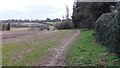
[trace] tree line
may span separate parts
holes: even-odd
[[[30,19],[32,20],[28,19],[23,20],[21,19],[12,19],[6,20],[2,20],[2,22],[7,22],[5,23],[12,22],[30,22],[39,23],[52,22],[57,22],[62,20],[58,18],[54,19],[47,18],[46,20],[42,20],[36,19],[34,20]]]
[[[108,13],[115,9],[117,5],[117,2],[76,2],[78,1],[74,2],[73,9],[72,20],[75,28],[88,28],[89,29],[94,28],[94,24],[97,19],[104,13]]]
[[[70,7],[66,6],[66,15],[63,17],[66,19],[62,20],[62,22],[58,24],[56,24],[56,28],[61,29],[71,29],[75,28],[76,29],[81,28],[94,29],[96,20],[102,15],[102,14],[107,13],[114,11],[117,7],[118,6],[118,2],[83,2],[75,1],[73,7],[73,12],[71,17],[72,19],[69,18],[69,8]]]
[[[26,20],[18,19],[13,19],[7,20],[3,20],[0,22],[2,26],[2,29],[0,29],[1,30],[10,30],[11,24],[12,23],[18,23],[18,24],[20,27],[19,23],[42,23],[47,25],[51,25],[54,26],[50,23],[45,23],[48,22],[58,22],[62,20],[58,18],[54,19],[47,18],[46,20],[37,20],[39,19],[34,20],[24,19]],[[25,27],[24,25],[23,27]],[[16,24],[16,26],[17,26],[17,25]],[[22,27],[22,26],[21,25],[21,27]]]

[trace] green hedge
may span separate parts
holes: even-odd
[[[114,53],[120,54],[120,11],[116,12],[107,13],[102,15],[101,16],[98,20],[97,20],[95,24],[95,28],[96,34],[95,33],[96,37],[96,40],[101,43],[107,46],[111,52],[116,52]]]

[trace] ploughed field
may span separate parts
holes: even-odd
[[[3,31],[2,34],[2,65],[5,66],[31,66],[43,64],[45,63],[43,62],[45,57],[47,58],[47,55],[52,52],[53,52],[52,50],[56,48],[58,48],[62,45],[63,45],[72,37],[79,31],[75,30],[53,30],[47,31],[49,30],[42,30],[44,31],[40,30],[15,30],[11,31]]]

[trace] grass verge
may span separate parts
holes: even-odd
[[[72,66],[70,65],[77,66],[120,66],[120,60],[115,54],[111,53],[109,53],[106,47],[102,46],[102,45],[95,42],[94,37],[95,36],[91,36],[93,35],[91,34],[95,32],[92,30],[87,30],[89,31],[85,30],[81,30],[80,33],[81,31],[80,35],[76,40],[71,46],[68,52],[68,54],[66,64]]]

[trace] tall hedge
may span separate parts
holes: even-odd
[[[107,46],[111,52],[116,52],[114,53],[120,54],[120,11],[116,12],[113,12],[104,14],[99,17],[95,24],[96,38],[97,41]]]
[[[117,2],[83,2],[75,1],[74,5],[73,6],[72,20],[75,28],[88,28],[89,29],[94,28],[94,22],[104,13],[106,13],[111,12],[111,8],[109,7],[114,6],[116,6]]]

